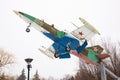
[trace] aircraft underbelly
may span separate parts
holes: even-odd
[[[59,41],[57,43],[65,48],[69,47],[69,48],[73,50],[77,48],[79,45],[79,41],[76,39],[66,36],[64,37],[59,39]]]
[[[65,54],[63,55],[62,55],[58,58],[70,58],[70,53],[71,52],[67,51],[67,47],[71,48],[70,49],[70,50],[74,50],[78,47],[76,46],[79,46],[79,41],[73,38],[68,37],[66,36],[62,37],[64,38],[58,38],[60,39],[52,44],[54,45],[52,45],[55,50],[56,53],[61,54]]]

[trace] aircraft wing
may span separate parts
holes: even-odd
[[[45,48],[43,45],[42,47],[38,49],[38,50],[48,57],[52,59],[54,59],[54,55],[55,53],[53,47],[51,45],[49,48]]]
[[[79,18],[80,20],[84,25],[80,27],[79,27],[75,30],[71,32],[72,35],[76,37],[76,38],[80,40],[83,39],[90,40],[95,34],[99,34],[100,36],[100,34],[93,26],[83,19],[81,18]]]

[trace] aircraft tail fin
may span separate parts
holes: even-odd
[[[85,50],[85,48],[88,44],[86,40],[82,45],[83,46],[79,46],[77,50],[78,54],[82,53],[80,52],[83,51],[84,48]]]

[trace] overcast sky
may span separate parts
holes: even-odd
[[[27,74],[26,64],[24,60],[24,59],[29,57],[34,59],[32,63],[33,68],[32,66],[31,73],[33,75],[37,69],[38,73],[43,77],[47,77],[51,76],[56,77],[62,77],[66,75],[67,74],[73,74],[77,71],[78,67],[78,59],[75,57],[73,55],[71,59],[61,60],[58,59],[52,60],[47,57],[40,52],[38,50],[39,47],[43,45],[47,47],[49,47],[52,43],[53,42],[36,30],[32,28],[30,33],[26,33],[25,30],[28,25],[27,23],[26,23],[15,14],[14,15],[13,10],[16,10],[24,12],[38,18],[43,20],[50,24],[54,24],[57,29],[61,30],[65,30],[65,29],[70,32],[75,29],[77,29],[70,23],[72,22],[79,26],[83,25],[79,20],[78,18],[81,17],[83,18],[95,26],[95,27],[101,34],[100,36],[104,37],[108,37],[115,40],[120,40],[119,32],[120,22],[120,1],[118,0],[1,0],[0,3],[0,11],[1,9],[0,16],[0,48],[2,48],[7,51],[15,55],[16,61],[15,69],[11,69],[15,71],[9,71],[8,69],[9,74],[18,75],[19,75],[22,69],[25,68]]]

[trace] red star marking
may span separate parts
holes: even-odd
[[[82,36],[84,34],[81,32],[78,33]]]

